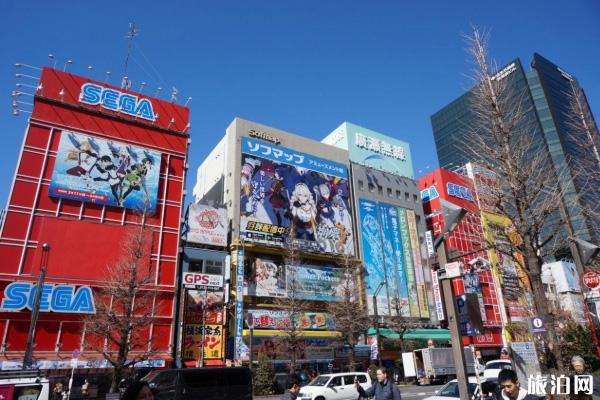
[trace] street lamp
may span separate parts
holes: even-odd
[[[437,252],[438,260],[440,266],[444,266],[443,274],[439,274],[438,277],[442,284],[442,293],[446,309],[446,313],[449,327],[451,332],[451,341],[456,370],[457,380],[459,391],[460,400],[469,400],[468,383],[468,377],[463,349],[462,338],[457,317],[457,311],[452,289],[451,278],[446,275],[445,267],[448,262],[448,256],[444,236],[452,232],[458,225],[460,221],[467,213],[465,209],[446,201],[442,200],[442,209],[445,216],[444,221],[445,229],[434,239],[434,247]]]
[[[382,288],[386,285],[386,281],[379,282],[379,284],[373,295],[373,302],[374,314],[375,324],[376,336],[377,352],[378,364],[380,368],[382,365],[381,353],[380,348],[381,348],[380,343],[379,331],[378,310],[377,301],[377,297]]]

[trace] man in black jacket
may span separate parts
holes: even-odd
[[[286,383],[286,390],[285,392],[281,398],[281,400],[295,400],[297,397],[300,390],[300,386],[297,379],[295,378],[290,378]]]
[[[384,367],[380,367],[377,371],[377,381],[369,389],[365,390],[361,387],[357,380],[355,378],[355,386],[360,396],[365,397],[369,397],[374,396],[374,400],[401,400],[401,395],[399,389],[392,381],[388,379],[387,369]]]

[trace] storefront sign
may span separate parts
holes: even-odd
[[[500,332],[493,331],[495,332],[487,332],[481,335],[473,336],[473,342],[475,346],[480,347],[500,347],[503,345],[502,340],[502,336]]]
[[[210,325],[191,324],[185,325],[184,332],[184,350],[183,358],[197,360],[200,358],[200,349],[204,349],[204,360],[217,359],[222,359],[224,346],[223,340],[224,326],[220,325]],[[204,342],[202,342],[203,334],[202,330],[204,326]]]
[[[368,135],[361,132],[355,132],[355,143],[356,147],[366,149],[373,152],[389,157],[399,160],[405,161],[406,157],[404,147],[397,145],[393,145],[382,139],[376,138]]]
[[[244,240],[276,246],[285,246],[291,237],[300,250],[351,255],[354,251],[354,235],[349,196],[348,169],[346,165],[268,143],[261,140],[242,137],[242,146],[240,186],[240,235]]]
[[[462,199],[467,201],[474,202],[474,198],[472,192],[469,188],[453,183],[447,182],[447,189],[448,195]]]
[[[243,340],[243,316],[244,312],[243,307],[244,271],[244,253],[243,249],[238,249],[237,254],[236,279],[236,296],[235,319],[235,359],[242,359],[245,354]]]
[[[428,257],[432,257],[433,256],[435,252],[433,242],[433,235],[431,231],[432,230],[429,230],[425,232],[426,245],[427,247]]]
[[[190,288],[204,289],[205,288],[223,288],[223,276],[219,275],[206,274],[200,273],[187,272],[183,274],[183,283],[185,287]]]
[[[248,132],[249,136],[252,137],[268,141],[275,144],[278,144],[282,141],[277,137],[275,136],[263,131],[259,131],[254,129],[250,129]]]
[[[66,313],[95,314],[96,312],[92,290],[89,286],[80,286],[77,290],[75,285],[66,285],[44,284],[41,292],[40,301],[40,312],[55,312]],[[34,308],[34,304],[37,285],[31,282],[13,282],[5,288],[1,308],[2,311],[21,311],[25,309],[31,310]]]
[[[190,205],[188,212],[188,230],[186,234],[186,240],[189,242],[219,246],[226,246],[227,242],[227,214],[225,209],[211,207],[207,205],[203,205],[194,203]]]
[[[106,88],[97,84],[91,83],[86,83],[81,86],[81,91],[79,99],[80,102],[91,105],[101,105],[103,108],[136,117],[147,119],[145,120],[155,121],[156,117],[154,113],[152,104],[149,99],[141,98],[131,94],[118,91],[110,88]]]
[[[437,271],[431,269],[432,281],[432,286],[434,298],[437,317],[438,321],[441,321],[445,319],[444,312],[443,303],[442,299]]]
[[[284,311],[264,310],[254,309],[248,311],[252,316],[253,325],[255,329],[288,329],[291,325],[290,318],[288,312]],[[296,326],[302,330],[335,330],[335,323],[330,314],[319,312],[305,312],[298,316],[299,319]]]
[[[600,274],[599,274],[595,272],[588,272],[583,275],[582,280],[583,284],[590,289],[595,289],[599,287],[600,285]]]

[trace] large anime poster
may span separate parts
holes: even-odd
[[[262,141],[243,137],[242,142],[240,210],[240,236],[246,240],[271,245],[283,246],[290,237],[304,250],[352,255],[354,251],[354,238],[349,197],[348,171],[345,165],[312,156]]]
[[[413,317],[420,317],[419,303],[418,298],[418,292],[416,286],[411,242],[410,237],[410,233],[406,209],[402,208],[398,208],[398,213],[403,249],[403,253],[405,257],[405,261],[407,276],[410,315]]]
[[[382,238],[382,243],[386,280],[387,284],[385,288],[387,292],[390,305],[390,312],[394,315],[401,314],[401,303],[398,291],[398,278],[396,269],[395,256],[391,238],[392,238],[392,233],[390,221],[387,217],[388,211],[390,207],[384,204],[379,203],[379,212],[381,224]]]
[[[253,258],[247,257],[245,261],[244,274],[244,295],[263,297],[286,297],[286,288],[285,267],[282,262],[277,262],[269,258]]]
[[[419,303],[419,310],[422,318],[428,318],[429,316],[428,304],[424,278],[424,272],[421,255],[416,219],[414,210],[406,209],[407,220],[409,228],[410,237],[412,250],[413,250],[413,259],[415,275],[415,280],[417,287],[417,291]]]
[[[380,223],[378,215],[377,203],[367,200],[359,199],[359,212],[364,266],[365,272],[365,283],[367,296],[368,314],[374,314],[374,306],[372,298],[379,284],[385,281],[385,275],[383,255],[382,240],[380,229]],[[377,300],[377,309],[378,315],[389,315],[389,308],[388,299],[385,291],[380,291]]]
[[[397,280],[399,307],[401,316],[410,317],[408,289],[405,266],[405,262],[398,218],[398,211],[396,207],[386,205],[386,212],[385,217],[390,228],[391,232],[391,239],[390,241],[393,249]]]
[[[63,131],[59,145],[49,190],[49,196],[67,198],[87,202],[144,210],[148,212],[154,212],[156,208],[158,184],[161,158],[161,153],[142,148],[67,131]]]

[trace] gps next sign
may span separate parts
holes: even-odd
[[[75,285],[44,284],[41,291],[39,312],[46,312],[74,313],[85,314],[95,314],[96,312],[92,290],[89,286],[81,286],[76,289]],[[37,285],[31,282],[14,282],[6,286],[0,310],[17,312],[27,309],[31,311],[34,307]]]
[[[131,116],[143,118],[150,121],[155,121],[156,117],[150,100],[143,98],[138,99],[136,95],[121,92],[113,89],[103,87],[97,84],[91,83],[86,83],[81,86],[81,91],[79,99],[80,102],[91,105],[100,105],[104,108],[114,111],[120,112]]]

